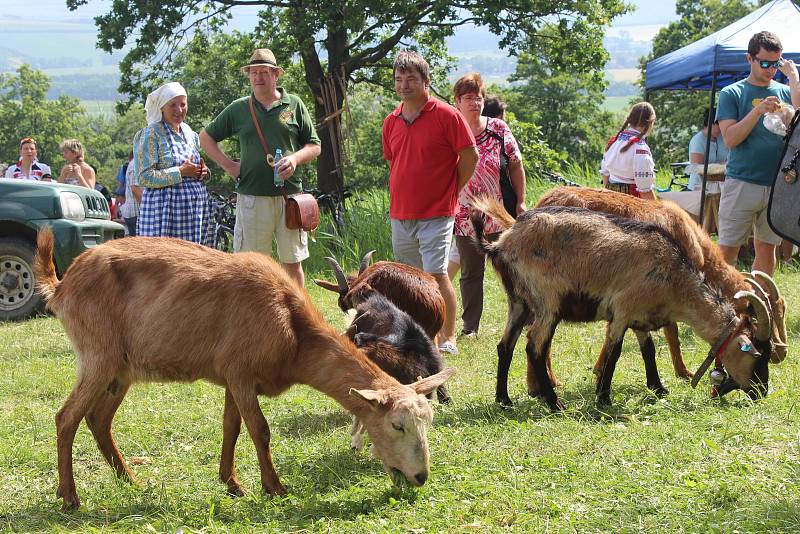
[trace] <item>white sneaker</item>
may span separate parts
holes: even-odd
[[[459,353],[458,349],[454,343],[448,341],[439,345],[439,349],[441,353],[457,354]]]

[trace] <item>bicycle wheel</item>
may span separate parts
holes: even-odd
[[[233,252],[233,235],[229,228],[223,227],[219,227],[215,234],[214,244],[214,248],[221,251],[231,253]]]

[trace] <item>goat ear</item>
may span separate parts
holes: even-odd
[[[387,403],[387,396],[385,390],[358,390],[354,388],[350,388],[349,394],[354,397],[366,402],[374,409],[378,409],[379,408]]]
[[[417,381],[409,385],[416,393],[424,395],[431,393],[448,380],[455,373],[455,368],[450,367],[445,369],[438,373]]]
[[[376,292],[376,291],[370,284],[365,282],[360,286],[359,291],[359,299],[363,301]]]
[[[324,280],[314,279],[314,283],[320,287],[339,294],[339,288],[337,284]]]

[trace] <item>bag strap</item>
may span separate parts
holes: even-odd
[[[258,120],[256,115],[253,96],[250,96],[248,100],[249,108],[252,120],[257,132],[259,140],[265,155],[266,162],[269,167],[274,168],[275,164],[275,160],[264,137]],[[285,186],[281,186],[280,189],[284,200],[288,199],[287,192],[286,194]]]
[[[500,158],[501,167],[506,168],[508,164],[508,157],[505,151],[504,137],[493,131],[488,128],[488,122],[485,131],[489,136],[500,142],[501,147]]]
[[[269,167],[274,167],[275,162],[268,145],[263,135],[263,133],[256,115],[253,96],[248,99],[249,108],[252,120],[257,132],[258,137],[265,155],[266,161]]]

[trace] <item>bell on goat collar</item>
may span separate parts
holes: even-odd
[[[719,386],[724,383],[727,378],[727,374],[725,370],[720,368],[715,368],[710,372],[709,377],[711,384],[715,386]]]

